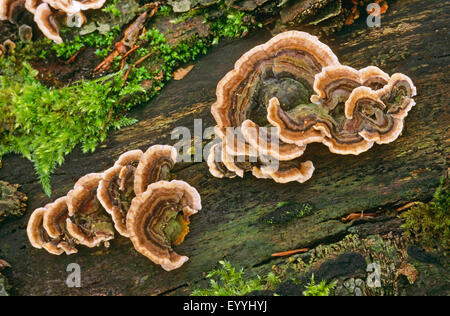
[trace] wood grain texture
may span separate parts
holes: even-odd
[[[19,220],[0,224],[0,256],[14,266],[7,275],[14,288],[13,294],[28,295],[76,295],[80,294],[111,295],[146,295],[169,294],[178,289],[177,293],[187,293],[194,283],[202,278],[202,273],[215,267],[218,260],[225,258],[243,267],[254,267],[268,261],[272,253],[313,246],[320,243],[341,238],[352,224],[340,222],[340,218],[354,212],[379,210],[401,205],[414,200],[426,200],[431,197],[442,173],[447,168],[450,151],[449,124],[450,120],[448,94],[450,66],[448,21],[450,17],[450,2],[438,0],[403,0],[394,2],[382,20],[381,28],[370,28],[362,21],[328,38],[322,38],[334,51],[342,63],[357,68],[373,65],[379,66],[388,73],[403,72],[412,78],[418,90],[417,103],[406,119],[403,134],[396,142],[386,145],[375,145],[371,150],[358,156],[345,156],[332,154],[321,144],[308,145],[304,158],[313,160],[316,169],[312,179],[303,184],[293,183],[282,185],[269,180],[257,180],[249,174],[242,179],[216,179],[210,175],[205,162],[201,163],[177,165],[176,179],[185,180],[198,189],[202,197],[203,211],[192,217],[191,232],[184,243],[176,249],[178,253],[187,255],[191,258],[181,269],[167,273],[134,251],[130,241],[121,237],[116,238],[109,249],[81,249],[78,255],[57,257],[31,247],[26,236],[26,223],[32,211],[50,201],[43,193],[34,173],[31,163],[20,157],[11,155],[4,158],[0,179],[21,184],[23,190],[29,197],[29,207],[26,216]],[[149,104],[134,111],[132,115],[140,120],[137,124],[110,134],[104,145],[92,154],[84,155],[78,150],[68,156],[64,164],[52,178],[53,199],[66,194],[80,176],[90,172],[97,172],[108,168],[121,153],[133,149],[144,149],[153,144],[175,144],[169,133],[177,126],[193,127],[194,118],[202,119],[205,128],[214,124],[209,108],[215,99],[215,88],[218,82],[244,52],[270,38],[270,34],[261,31],[248,37],[221,45],[196,63],[194,69],[183,80],[170,83],[159,96]],[[312,215],[280,225],[265,224],[259,220],[272,211],[280,201],[308,202],[315,207]],[[82,288],[68,288],[64,283],[67,276],[66,266],[73,261],[81,266]]]

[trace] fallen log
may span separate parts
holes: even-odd
[[[316,170],[311,180],[303,184],[298,183],[280,184],[247,176],[242,179],[218,179],[211,176],[205,162],[182,164],[175,169],[177,179],[186,180],[198,190],[202,197],[203,210],[192,219],[191,232],[177,250],[190,256],[190,260],[178,270],[166,272],[137,253],[129,240],[118,236],[112,241],[109,249],[83,249],[74,256],[54,256],[32,248],[27,239],[25,229],[27,221],[32,211],[50,201],[43,192],[29,161],[14,155],[5,156],[0,171],[0,179],[20,185],[30,199],[26,217],[0,224],[0,257],[6,259],[15,268],[6,275],[14,289],[13,294],[26,295],[146,295],[169,294],[173,292],[188,294],[193,285],[202,278],[202,273],[213,269],[219,260],[224,258],[243,267],[257,266],[271,259],[271,254],[289,249],[307,248],[343,237],[352,223],[342,223],[339,219],[355,212],[369,212],[391,207],[395,209],[409,202],[429,199],[438,185],[440,176],[447,169],[450,150],[448,83],[447,75],[450,71],[450,57],[448,53],[448,25],[450,3],[437,0],[395,1],[382,19],[380,28],[370,28],[362,20],[329,38],[322,38],[334,51],[342,62],[357,69],[373,63],[390,73],[401,72],[411,77],[418,88],[417,104],[406,119],[403,135],[392,144],[377,146],[358,156],[346,156],[331,154],[322,144],[309,145],[304,158],[314,161]],[[107,169],[120,154],[131,149],[145,149],[156,143],[174,144],[177,140],[171,140],[171,132],[175,127],[184,126],[193,130],[194,119],[203,119],[203,129],[214,124],[209,108],[215,99],[215,88],[218,81],[233,67],[233,63],[245,52],[270,38],[270,34],[260,31],[243,39],[228,42],[213,49],[211,53],[195,63],[195,69],[182,80],[171,82],[158,97],[148,104],[132,112],[132,116],[140,120],[137,124],[110,134],[104,145],[93,154],[83,154],[76,149],[52,178],[53,200],[65,194],[82,175]],[[260,219],[275,209],[282,200],[313,205],[313,214],[281,224],[261,223]],[[78,263],[81,269],[81,288],[69,288],[65,283],[68,273],[65,268],[71,263]]]

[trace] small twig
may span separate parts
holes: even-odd
[[[150,53],[141,58],[137,61],[135,62],[134,66],[136,66],[143,62],[155,53],[152,53],[154,52]]]
[[[86,48],[84,45],[83,47],[79,49],[76,53],[69,58],[66,63],[71,64],[69,63],[74,63],[76,59],[82,51],[83,52]]]
[[[304,253],[309,251],[311,249],[305,248],[301,248],[303,249],[299,249],[287,251],[283,252],[275,253],[270,256],[274,257],[278,257],[287,256],[299,253]]]
[[[141,47],[140,45],[137,45],[132,48],[122,56],[122,60],[126,59],[129,55]]]
[[[114,107],[112,105],[111,108],[108,114],[108,115],[107,119],[103,125],[102,129],[101,130],[101,134],[103,134],[107,125],[111,120],[112,119],[113,111]]]
[[[375,213],[366,213],[362,212],[360,213],[352,213],[350,214],[346,217],[341,218],[342,221],[344,222],[351,221],[357,219],[366,220],[379,216]]]
[[[11,268],[11,266],[7,261],[0,259],[0,271],[4,269],[5,268]]]
[[[126,72],[123,78],[123,86],[125,86],[130,73],[133,67],[132,65]]]
[[[410,202],[401,207],[397,208],[396,210],[397,212],[401,212],[406,210],[410,208],[419,204],[420,204],[420,202],[414,201],[415,202]]]

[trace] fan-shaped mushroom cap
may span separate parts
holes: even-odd
[[[91,207],[92,205],[96,205],[95,193],[97,192],[98,185],[102,178],[102,173],[92,173],[87,175],[86,175],[79,179],[74,186],[73,190],[70,191],[67,195],[67,203],[69,211],[69,216],[73,216],[75,214],[79,212],[79,207]]]
[[[345,101],[354,88],[361,86],[361,79],[359,73],[356,69],[342,65],[333,65],[335,66],[325,67],[322,72],[316,75],[314,83],[314,89],[317,94],[310,97],[313,103],[320,104],[328,110],[328,111],[334,109],[339,102],[345,102]]]
[[[189,217],[198,212],[201,208],[201,200],[200,196],[196,190],[188,184],[182,181],[174,180],[170,182],[166,181],[160,181],[149,185],[146,191],[134,199],[127,216],[127,228],[132,242],[137,251],[141,253],[155,263],[161,265],[164,270],[169,271],[178,268],[188,260],[188,257],[179,255],[172,249],[172,245],[176,245],[181,243],[188,231]]]
[[[297,107],[297,108],[289,113],[283,110],[278,99],[273,97],[269,102],[269,105],[267,111],[267,118],[270,123],[278,129],[279,138],[284,142],[294,144],[300,147],[304,146],[310,143],[321,142],[323,138],[322,133],[314,128],[317,122],[317,115],[315,112],[316,107],[312,105],[305,105]]]
[[[288,144],[280,140],[277,133],[269,130],[271,129],[258,127],[252,120],[245,120],[242,124],[242,133],[247,142],[254,148],[255,148],[259,155],[263,155],[270,156],[278,160],[283,161],[291,160],[302,156],[307,146],[298,146],[294,144]]]
[[[18,12],[19,11],[25,8],[25,0],[0,0],[0,20],[8,20],[12,23],[16,23],[16,19]]]
[[[97,198],[97,189],[103,175],[98,173],[91,173],[79,179],[72,190],[67,195],[67,202],[69,213],[69,217],[66,224],[69,234],[79,241],[80,244],[90,247],[94,247],[99,245],[114,238],[114,231],[112,222],[107,213]]]
[[[135,197],[134,186],[134,177],[137,166],[143,154],[139,149],[123,153],[113,167],[105,171],[99,185],[97,193],[98,200],[99,200],[107,212],[112,215],[116,230],[123,236],[128,237],[128,234],[126,226],[126,215],[131,204],[132,199]]]
[[[339,120],[342,120],[339,113],[341,105],[345,103],[354,89],[363,85],[366,85],[373,88],[382,87],[388,82],[389,76],[378,68],[373,66],[367,67],[358,71],[350,67],[342,65],[334,65],[323,68],[321,72],[315,76],[314,87],[316,94],[311,96],[312,105],[306,103],[288,111],[283,110],[279,101],[276,97],[270,100],[267,114],[267,118],[270,123],[278,128],[281,140],[288,143],[300,145],[315,142],[321,142],[324,134],[329,137],[333,130],[338,130],[341,128]],[[360,150],[350,150],[347,152],[357,154],[372,147],[366,144],[366,146],[362,145]],[[351,142],[355,143],[359,141],[358,137],[353,137],[352,139],[348,139],[347,143]],[[330,148],[334,153],[346,153],[336,148]],[[324,143],[330,143],[327,139]],[[334,113],[338,113],[336,118]]]
[[[45,206],[47,210],[44,216],[44,220],[43,225],[48,234],[52,238],[58,238],[63,232],[63,225],[65,225],[65,221],[68,216],[68,211],[66,201],[66,196],[58,199],[52,203]]]
[[[326,145],[332,153],[357,155],[371,148],[375,142],[381,144],[393,141],[400,135],[403,127],[403,119],[414,104],[415,87],[409,78],[401,74],[396,74],[391,77],[377,67],[371,66],[358,70],[341,64],[329,48],[315,37],[303,32],[287,32],[278,35],[268,42],[251,50],[237,61],[234,69],[219,82],[216,94],[218,98],[211,111],[217,123],[215,131],[222,144],[213,147],[208,158],[208,165],[212,174],[218,177],[225,176],[224,166],[231,174],[241,175],[250,169],[257,178],[273,178],[276,182],[304,181],[310,178],[314,168],[310,162],[300,164],[297,158],[301,156],[309,143],[320,142]],[[257,157],[256,164],[236,164],[238,157]],[[279,166],[262,162],[264,156],[280,162]],[[232,127],[234,133],[227,133]],[[276,128],[268,130],[271,126]]]
[[[148,185],[160,180],[170,180],[170,172],[177,160],[177,152],[176,148],[168,145],[153,145],[144,154],[140,160],[135,173],[135,180],[134,189],[137,196],[145,191],[146,191]]]
[[[39,0],[26,0],[25,3],[25,7],[30,13],[35,14],[36,10],[38,6],[41,1]]]
[[[115,162],[114,166],[122,166],[122,167],[126,166],[131,163],[136,162],[136,161],[139,162],[143,155],[143,152],[140,150],[133,150],[126,152],[120,156],[116,162]]]
[[[377,90],[383,88],[388,82],[390,78],[390,76],[386,73],[377,67],[373,66],[369,66],[367,67],[359,70],[359,73],[362,85],[370,88],[374,90]]]
[[[82,11],[90,10],[99,9],[103,7],[106,1],[107,0],[80,0],[79,3],[81,4],[79,4]]]
[[[258,155],[256,148],[252,147],[245,139],[244,135],[242,133],[242,128],[238,127],[234,128],[235,127],[219,128],[217,125],[214,130],[216,135],[221,139],[224,148],[226,148],[227,153],[233,156],[246,156],[257,157]]]
[[[66,13],[67,14],[74,14],[81,11],[80,3],[78,1],[66,0],[41,0],[56,10],[62,11]]]
[[[252,159],[256,161],[255,157],[247,155],[240,155],[234,156],[229,154],[225,145],[225,140],[222,144],[221,157],[221,163],[231,172],[237,175],[242,178],[245,172],[251,170],[254,164],[249,160]]]
[[[59,27],[53,15],[53,13],[47,3],[41,3],[37,8],[35,13],[34,20],[37,24],[39,28],[43,33],[46,37],[52,40],[57,44],[61,44],[63,41],[59,34]]]
[[[219,83],[217,89],[217,101],[212,108],[212,113],[219,127],[238,126],[246,119],[251,119],[255,121],[261,106],[262,112],[261,118],[265,119],[265,108],[269,99],[278,94],[288,100],[293,97],[302,97],[307,90],[312,88],[315,75],[321,71],[323,67],[338,64],[338,59],[328,47],[319,41],[316,37],[304,32],[291,31],[279,34],[265,44],[256,47],[245,54],[236,62],[234,70],[228,73]]]
[[[338,60],[329,47],[319,41],[315,36],[303,32],[291,31],[277,35],[265,44],[256,47],[245,54],[236,62],[234,69],[225,76],[219,83],[217,87],[217,100],[211,111],[217,123],[216,134],[222,139],[226,153],[232,156],[264,156],[270,156],[277,160],[284,161],[290,160],[302,155],[305,148],[303,144],[286,143],[272,132],[268,132],[265,128],[270,126],[267,117],[267,107],[274,96],[278,99],[281,107],[286,110],[293,108],[302,103],[309,102],[312,93],[315,76],[321,72],[323,68],[339,64]],[[242,131],[238,131],[234,139],[224,138],[228,127],[242,127]],[[213,161],[213,157],[208,160]]]
[[[403,119],[414,104],[412,98],[415,94],[415,88],[410,79],[402,74],[394,74],[391,78],[378,68],[371,66],[358,71],[350,67],[339,65],[324,68],[316,77],[314,88],[317,94],[311,97],[312,104],[306,104],[288,112],[284,111],[276,98],[272,99],[269,104],[267,117],[269,122],[278,128],[279,138],[285,142],[299,145],[314,142],[321,142],[329,147],[331,152],[339,154],[352,154],[357,155],[370,149],[376,141],[380,144],[394,141],[399,135],[403,127]],[[386,106],[385,101],[389,99],[391,106]],[[401,98],[396,103],[394,95]],[[399,120],[394,119],[397,114],[393,112],[398,112]],[[353,116],[356,110],[357,115]]]
[[[66,228],[66,221],[68,217],[68,210],[66,200],[66,196],[58,199],[52,203],[45,206],[47,211],[44,215],[43,224],[45,230],[48,234],[53,240],[52,245],[56,245],[56,247],[63,250],[68,255],[73,254],[79,251],[75,248],[76,244],[76,240],[69,235]]]
[[[308,100],[311,94],[315,75],[321,72],[322,68],[333,65],[338,64],[338,59],[328,47],[322,43],[315,37],[303,32],[290,31],[280,34],[265,44],[256,47],[245,54],[236,62],[234,70],[228,73],[219,83],[217,89],[217,100],[211,111],[219,127],[238,127],[247,119],[251,119],[257,126],[264,126],[268,123],[266,119],[266,108],[270,99],[276,95],[286,107],[294,106],[303,99]]]
[[[106,0],[82,0],[78,1],[74,0],[44,0],[42,1],[48,4],[55,9],[62,11],[69,15],[71,15],[81,11],[84,11],[93,9],[97,9],[101,8],[105,4]]]
[[[322,105],[324,107],[329,111],[335,108],[339,102],[345,102],[352,91],[359,86],[366,86],[375,89],[383,88],[387,83],[390,77],[384,72],[377,67],[371,66],[364,68],[359,71],[351,67],[343,65],[335,65],[323,68],[321,73],[317,74],[315,78],[314,85],[315,95],[311,96],[311,102]]]
[[[58,246],[58,241],[50,237],[46,231],[43,225],[44,217],[47,212],[47,208],[39,208],[33,212],[28,222],[27,229],[27,233],[29,240],[33,247],[40,249],[44,248],[46,250],[50,253],[56,255],[61,255],[65,250]]]
[[[27,234],[30,242],[32,246],[36,248],[41,249],[43,244],[49,241],[50,239],[48,235],[45,231],[43,225],[43,219],[45,214],[47,210],[44,208],[39,208],[34,211],[31,216],[28,222],[27,229]]]
[[[13,0],[0,0],[0,20],[7,20],[8,18],[8,12],[9,6],[12,1]]]
[[[279,165],[269,165],[265,166],[263,165],[259,167],[254,167],[253,171],[253,175],[258,178],[268,179],[268,178],[272,179],[278,183],[286,183],[296,181],[300,183],[304,183],[311,178],[315,169],[311,161],[301,162],[295,161],[283,162],[279,162]]]
[[[209,168],[210,173],[215,177],[220,178],[226,177],[229,178],[233,178],[237,175],[236,174],[227,169],[223,162],[222,153],[223,144],[221,143],[216,143],[218,144],[214,144],[210,149],[210,152],[207,159],[207,164]]]
[[[412,107],[416,104],[412,97],[416,96],[416,89],[410,78],[402,74],[394,74],[385,87],[375,91],[369,88],[361,87],[354,90],[346,103],[345,112],[347,118],[352,120],[358,117],[365,122],[363,128],[359,131],[359,135],[363,137],[366,141],[382,144],[389,143],[397,139],[401,133],[403,128],[403,121]]]

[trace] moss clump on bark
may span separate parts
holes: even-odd
[[[425,246],[449,249],[450,245],[450,183],[448,173],[446,176],[442,177],[441,182],[434,195],[433,200],[428,203],[418,203],[409,210],[402,214],[401,216],[405,221],[404,227],[408,236],[415,238],[417,242]]]
[[[27,196],[18,190],[19,186],[17,185],[13,185],[3,181],[0,181],[0,223],[7,218],[12,217],[18,217],[23,215],[26,210],[26,206]]]

